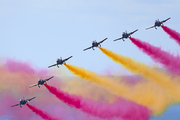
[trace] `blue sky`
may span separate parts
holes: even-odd
[[[161,46],[164,50],[179,54],[179,47],[161,28],[156,29],[145,30],[145,28],[153,25],[155,20],[158,19],[163,20],[171,16],[171,19],[164,24],[180,33],[180,19],[179,15],[180,5],[180,0],[157,0],[159,1],[132,0],[75,0],[77,1],[69,0],[64,1],[60,0],[15,0],[0,0],[0,42],[1,40],[0,54],[1,58],[13,58],[18,60],[30,62],[38,67],[45,68],[50,65],[55,63],[58,57],[67,58],[65,57],[73,56],[67,63],[83,67],[86,69],[99,73],[110,68],[114,72],[127,72],[118,65],[109,59],[97,48],[94,50],[83,51],[83,49],[91,46],[92,41],[95,40],[99,41],[107,37],[109,39],[103,43],[102,46],[115,52],[132,58],[138,61],[151,65],[155,64],[148,56],[139,51],[137,47],[128,39],[125,42],[121,41],[113,42],[114,39],[121,37],[122,33],[126,30],[130,32],[136,29],[140,30],[131,36],[150,43],[156,46]],[[172,107],[161,116],[151,120],[161,120],[170,119],[171,115],[175,119],[179,118],[180,107],[176,105],[177,106]],[[60,69],[68,72],[64,65]]]

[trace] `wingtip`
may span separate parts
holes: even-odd
[[[112,41],[117,41],[122,39],[123,38],[119,38]]]
[[[31,100],[36,98],[37,97],[33,97],[32,99],[31,97]]]
[[[155,26],[150,27],[146,28],[146,30],[150,29],[151,28]]]

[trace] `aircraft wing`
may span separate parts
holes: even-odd
[[[14,104],[16,105],[12,105],[11,107],[17,106],[21,104]]]
[[[161,21],[163,23],[170,19],[170,17],[165,20]]]
[[[99,44],[103,42],[109,38],[106,38],[101,41],[97,43]]]
[[[30,101],[35,98],[37,97],[32,97],[34,98],[26,99],[26,101]]]
[[[52,67],[57,65],[58,64],[53,64],[55,65],[48,66],[48,68]]]
[[[122,39],[123,37],[119,38],[114,40],[115,41]]]
[[[74,56],[71,56],[67,58],[62,61],[66,61],[72,57]]]
[[[156,26],[152,26],[147,28],[146,29],[146,30],[152,28]]]
[[[33,87],[38,85],[39,84],[36,84],[29,86],[29,88]]]
[[[91,47],[93,46],[89,47],[83,50],[83,51],[93,48]]]
[[[136,30],[128,34],[130,35],[136,32],[137,31],[139,30],[137,28]]]
[[[47,81],[53,78],[54,76],[51,77],[45,80],[46,81]]]

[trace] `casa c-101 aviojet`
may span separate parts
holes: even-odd
[[[55,76],[53,76],[49,78],[44,80],[41,78],[38,79],[38,83],[33,85],[29,86],[29,88],[36,86],[38,86],[40,88],[39,84],[40,85],[43,85],[48,83],[46,82],[54,77]]]
[[[92,46],[85,49],[83,51],[87,50],[92,48],[94,51],[94,47],[96,47],[100,46],[101,48],[101,43],[108,39],[109,38],[106,38],[101,41],[99,42],[96,42],[96,40],[92,42]]]
[[[171,18],[167,18],[166,20],[160,21],[159,20],[159,19],[155,21],[155,22],[154,26],[153,26],[146,28],[146,30],[154,27],[156,30],[157,28],[155,27],[161,27],[159,26],[164,25],[162,24]]]
[[[29,104],[27,103],[35,98],[37,97],[32,97],[34,98],[26,99],[22,98],[24,99],[20,99],[20,103],[18,104],[13,105],[10,107],[19,106],[22,108],[21,104],[22,105]]]
[[[61,57],[57,59],[56,64],[49,66],[47,67],[49,68],[55,66],[57,66],[59,68],[58,64],[59,65],[62,65],[63,63],[66,64],[65,61],[66,61],[72,57],[74,56],[71,56],[67,58],[62,60],[62,58]]]
[[[122,38],[126,38],[131,37],[131,35],[137,31],[139,30],[137,28],[135,31],[128,33],[126,32],[128,31],[124,32],[123,31],[122,37],[114,40],[114,41],[121,40],[121,38],[124,42],[125,40]]]

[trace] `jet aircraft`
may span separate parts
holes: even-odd
[[[47,81],[53,78],[55,76],[53,76],[49,78],[44,80],[41,78],[38,79],[38,83],[33,85],[29,86],[29,88],[36,86],[38,86],[40,88],[39,84],[40,85],[47,84]]]
[[[92,46],[87,48],[82,51],[84,51],[92,48],[94,51],[94,47],[96,47],[100,46],[101,48],[101,43],[108,39],[109,38],[106,38],[101,41],[99,42],[94,41],[92,42]]]
[[[20,99],[20,103],[18,104],[13,105],[10,107],[19,106],[22,108],[21,104],[22,105],[28,104],[28,102],[37,97],[32,97],[34,98],[26,99],[22,98],[24,99]]]
[[[128,31],[124,32],[123,31],[122,37],[114,40],[114,41],[121,40],[121,38],[124,42],[125,40],[122,38],[126,38],[131,37],[131,35],[137,31],[139,30],[137,28],[135,31],[128,33],[126,32]]]
[[[162,24],[171,18],[167,18],[166,20],[160,21],[159,20],[159,19],[155,21],[155,22],[154,26],[153,26],[146,28],[146,30],[151,28],[155,27],[155,29],[158,29],[156,27],[161,27],[159,26],[164,25]]]
[[[66,64],[65,61],[66,61],[72,57],[74,56],[71,56],[67,58],[62,60],[61,56],[59,60],[59,57],[56,62],[58,63],[55,64],[47,67],[49,68],[55,66],[57,66],[59,68],[58,64],[59,65],[62,65],[63,63]]]

